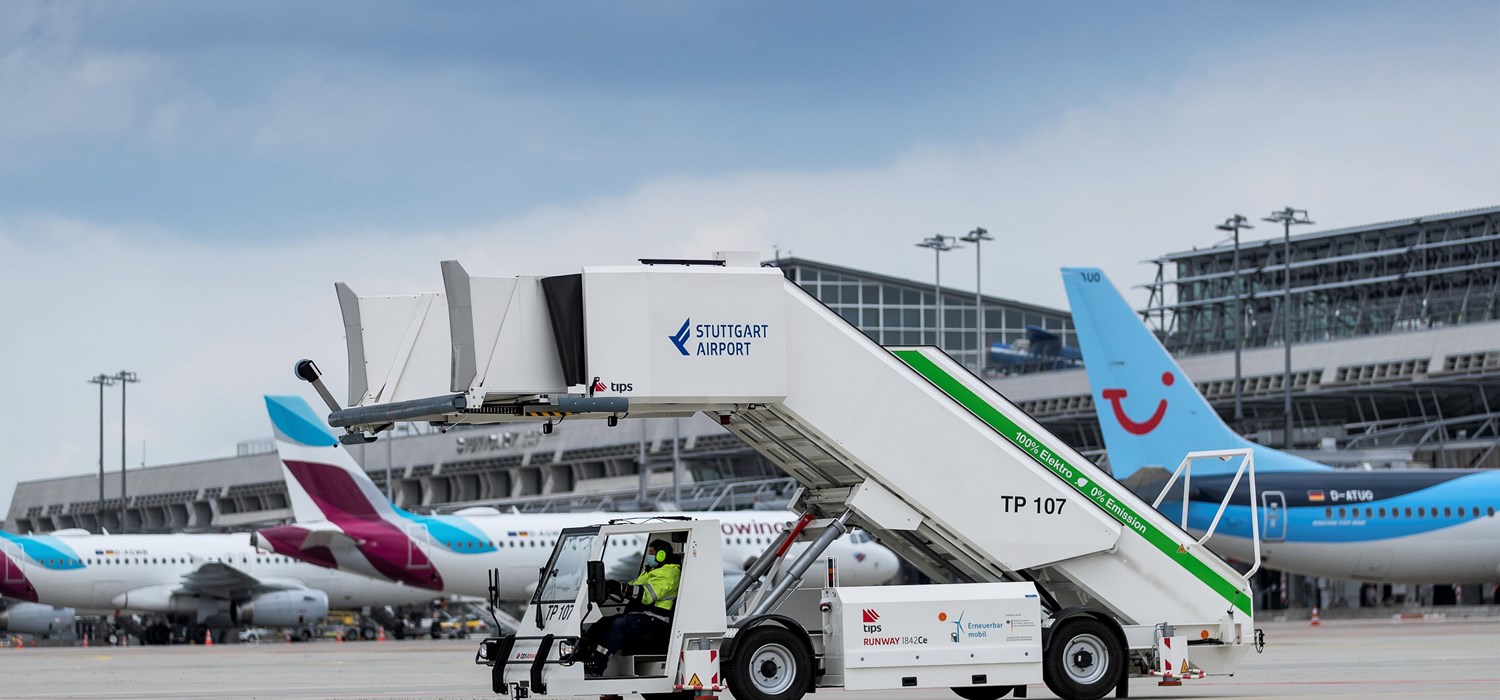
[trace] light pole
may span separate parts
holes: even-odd
[[[121,434],[121,493],[122,501],[119,528],[120,532],[126,532],[126,515],[127,501],[126,478],[126,391],[128,383],[139,383],[138,374],[128,371],[122,370],[111,378],[120,384],[122,389],[121,414],[122,425]]]
[[[977,227],[959,240],[974,244],[976,256],[976,371],[982,376],[985,370],[987,357],[986,349],[983,343],[984,333],[984,313],[982,300],[980,253],[981,242],[994,239],[985,228]]]
[[[99,528],[103,533],[104,493],[103,437],[104,421],[104,400],[103,391],[105,387],[113,385],[114,379],[111,375],[101,374],[86,380],[89,383],[93,383],[99,385],[99,502],[97,516]]]
[[[1284,260],[1283,309],[1284,377],[1284,447],[1288,448],[1292,446],[1291,351],[1292,340],[1291,327],[1290,280],[1292,271],[1290,253],[1290,226],[1294,224],[1302,225],[1315,223],[1307,218],[1307,211],[1292,208],[1288,206],[1262,219],[1267,222],[1284,224],[1284,237],[1283,254]]]
[[[952,242],[956,240],[956,237],[939,234],[934,235],[914,245],[931,249],[934,253],[935,267],[935,280],[934,284],[936,317],[936,335],[935,344],[941,351],[943,344],[943,313],[940,278],[940,259],[941,253],[962,247]]]
[[[1232,260],[1234,308],[1233,312],[1235,341],[1234,408],[1235,429],[1240,429],[1243,420],[1242,399],[1242,385],[1241,363],[1243,324],[1242,303],[1240,283],[1240,264],[1239,260],[1240,244],[1240,229],[1254,229],[1243,215],[1236,214],[1215,228],[1233,232],[1233,256]]]

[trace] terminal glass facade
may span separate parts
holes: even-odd
[[[1162,256],[1147,314],[1174,352],[1198,354],[1233,350],[1236,344],[1235,299],[1237,289],[1241,300],[1243,348],[1282,344],[1284,314],[1289,314],[1292,343],[1297,344],[1500,320],[1500,206],[1482,209],[1292,236],[1289,257],[1282,236],[1240,244],[1238,271],[1234,265],[1234,249],[1229,245]],[[1279,229],[1278,224],[1258,223],[1258,231]],[[1290,303],[1284,306],[1283,291],[1290,284]]]
[[[801,259],[789,258],[775,261],[788,277],[877,342],[886,346],[909,345],[938,345],[958,361],[972,368],[977,367],[976,337],[977,321],[974,293],[943,288],[943,339],[937,339],[936,300],[934,285]],[[983,296],[985,347],[995,343],[1013,344],[1026,338],[1026,327],[1033,326],[1045,329],[1061,337],[1064,346],[1077,346],[1069,312],[996,297]]]

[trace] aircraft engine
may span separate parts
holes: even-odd
[[[266,593],[236,602],[231,609],[231,616],[236,624],[276,627],[294,627],[312,623],[324,617],[329,609],[327,593],[316,589],[299,589]]]
[[[10,603],[8,608],[0,611],[0,630],[16,633],[47,635],[68,631],[74,629],[75,611],[71,608],[56,608],[51,606],[26,602]]]

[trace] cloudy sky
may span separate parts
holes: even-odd
[[[343,280],[365,294],[439,290],[438,260],[459,258],[473,274],[554,273],[648,257],[703,257],[717,250],[772,251],[930,281],[932,255],[911,245],[925,236],[986,227],[1000,239],[984,249],[984,292],[1065,307],[1058,266],[1102,265],[1121,287],[1146,283],[1154,270],[1137,261],[1221,240],[1213,225],[1236,211],[1257,217],[1288,204],[1310,210],[1318,230],[1500,204],[1500,3],[1484,2],[1221,2],[1086,3],[694,2],[449,3],[289,2],[0,2],[0,425],[0,513],[17,482],[96,469],[98,394],[85,378],[128,368],[143,378],[130,388],[129,463],[158,465],[234,454],[236,442],[268,435],[259,395],[303,392],[290,367],[304,355],[339,369],[344,349],[332,283]],[[105,466],[119,469],[119,390],[107,391]],[[949,253],[950,284],[972,289],[972,251]]]

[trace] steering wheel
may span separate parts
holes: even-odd
[[[603,605],[628,605],[632,602],[629,593],[629,587],[620,582],[611,580],[606,583],[606,597]]]

